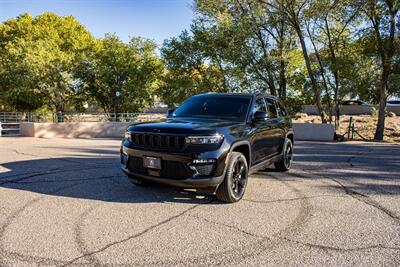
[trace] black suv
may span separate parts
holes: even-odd
[[[291,165],[293,156],[293,131],[291,122],[286,110],[276,98],[270,95],[260,94],[222,94],[210,93],[192,96],[175,109],[169,110],[166,120],[155,122],[139,123],[129,126],[121,145],[121,165],[122,169],[133,183],[138,184],[154,182],[215,193],[218,199],[227,202],[235,202],[240,200],[244,194],[249,174],[264,168],[273,163],[278,171],[288,171]]]

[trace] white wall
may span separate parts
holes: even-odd
[[[21,135],[23,136],[47,138],[61,137],[62,138],[122,138],[126,128],[130,123],[112,122],[67,122],[65,123],[21,123]],[[333,125],[327,124],[293,123],[295,134],[295,140],[308,140],[329,141],[333,141],[334,129]]]

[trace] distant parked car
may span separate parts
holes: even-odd
[[[348,106],[371,106],[371,105],[363,101],[359,100],[345,100],[347,101],[343,101],[342,100],[341,105]]]
[[[390,100],[388,101],[387,102],[387,106],[400,106],[400,100]]]

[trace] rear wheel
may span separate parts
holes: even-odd
[[[248,175],[248,167],[247,162],[245,157],[242,153],[238,152],[233,152],[229,160],[225,177],[224,181],[220,185],[217,190],[216,195],[218,199],[225,202],[232,203],[239,201],[243,197],[247,185]]]
[[[287,171],[290,169],[293,159],[293,146],[292,141],[288,138],[286,138],[285,143],[283,149],[283,154],[281,160],[277,162],[274,163],[276,170],[281,171]]]

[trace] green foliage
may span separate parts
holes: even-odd
[[[177,38],[172,38],[166,41],[161,51],[165,64],[166,69],[164,75],[162,86],[159,88],[158,93],[166,104],[173,106],[180,103],[190,95],[209,92],[225,92],[229,90],[224,82],[226,82],[223,72],[224,70],[218,64],[211,62],[205,44],[205,40],[201,40],[198,36],[191,36],[186,30]]]
[[[116,105],[116,92],[118,87],[120,90],[120,95],[119,112],[138,112],[146,105],[153,101],[153,93],[159,85],[159,79],[162,73],[163,67],[161,60],[155,54],[155,44],[150,41],[139,38],[132,38],[128,44],[123,43],[115,35],[106,35],[106,37],[97,41],[95,46],[87,58],[81,61],[75,72],[75,78],[78,80],[76,86],[79,92],[97,103],[106,112],[113,112]]]
[[[44,104],[50,106],[59,112],[68,109],[70,102],[74,97],[72,72],[77,62],[82,59],[90,48],[94,40],[90,33],[78,22],[71,16],[63,17],[50,13],[45,13],[34,18],[27,14],[22,15],[14,19],[6,21],[0,25],[0,72],[1,90],[8,104],[19,110],[33,109]],[[35,99],[27,101],[13,98],[21,96],[30,96]]]

